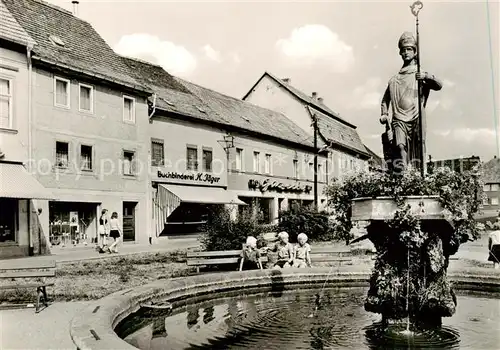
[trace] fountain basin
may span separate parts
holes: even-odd
[[[293,288],[316,288],[340,286],[347,287],[368,287],[369,273],[364,272],[344,271],[332,272],[331,268],[315,268],[313,269],[294,269],[235,272],[220,274],[208,274],[168,280],[159,280],[149,284],[131,289],[124,290],[110,295],[97,301],[76,316],[71,322],[70,333],[73,341],[78,349],[137,349],[121,339],[113,329],[130,314],[139,310],[140,306],[153,302],[172,302],[207,294],[265,287],[275,291]],[[486,269],[474,269],[466,271],[456,271],[450,272],[449,276],[456,290],[475,290],[483,292],[500,292],[500,275],[487,273]]]
[[[364,197],[362,198],[357,198],[352,200],[352,212],[351,221],[392,220],[398,208],[393,197],[380,197],[372,198]],[[442,206],[439,201],[439,196],[405,196],[405,202],[411,206],[411,213],[421,219],[428,220],[445,219]]]

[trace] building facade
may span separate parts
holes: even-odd
[[[482,211],[483,209],[484,215],[489,216],[496,217],[500,209],[500,159],[495,156],[494,158],[489,161],[482,164],[481,171],[481,179],[483,183],[484,199]]]
[[[29,171],[30,147],[31,143],[30,132],[30,105],[28,97],[24,92],[30,90],[31,77],[30,73],[31,67],[28,56],[35,43],[28,33],[18,24],[2,2],[0,2],[0,258],[7,258],[26,255],[41,254],[47,252],[47,242],[44,238],[45,234],[40,223],[47,214],[39,211],[37,200],[47,200],[53,198],[52,194],[41,185]]]
[[[244,100],[279,112],[286,116],[312,137],[316,130],[319,141],[319,147],[327,147],[329,151],[329,175],[337,178],[351,171],[369,166],[368,161],[373,157],[362,142],[355,125],[341,118],[339,114],[330,109],[316,92],[309,96],[291,85],[291,79],[280,79],[266,71],[244,97]]]
[[[150,103],[151,169],[150,175],[151,189],[151,199],[154,207],[153,230],[158,235],[169,231],[180,233],[187,230],[194,230],[207,219],[208,209],[215,205],[223,205],[230,208],[234,218],[244,210],[249,210],[264,223],[277,222],[279,209],[284,210],[291,204],[312,204],[314,198],[312,168],[314,150],[309,135],[280,113],[245,102],[172,76],[159,67],[139,60],[123,58],[142,81],[156,92]],[[323,191],[327,177],[326,172],[318,183],[318,193],[322,204],[327,205]],[[323,170],[327,168],[327,157],[321,153],[319,163]]]
[[[41,229],[47,242],[57,245],[61,242],[94,241],[97,235],[98,219],[102,209],[118,213],[126,241],[147,242],[147,220],[151,211],[147,201],[147,186],[148,171],[140,168],[141,164],[146,164],[148,155],[148,107],[146,101],[151,92],[131,77],[128,68],[90,25],[66,10],[41,1],[29,0],[2,0],[4,13],[8,13],[12,21],[33,40],[32,48],[25,56],[26,77],[22,79],[24,86],[18,89],[15,98],[20,98],[25,103],[27,143],[19,132],[18,139],[25,147],[27,164],[33,174],[44,187],[50,190],[52,200],[37,201],[36,205]]]

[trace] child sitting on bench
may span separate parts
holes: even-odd
[[[293,267],[297,268],[301,268],[312,267],[311,264],[310,254],[311,248],[307,242],[308,238],[305,233],[300,233],[297,237],[298,242],[295,246],[294,255],[294,262]]]
[[[246,244],[244,244],[241,256],[240,267],[240,271],[244,270],[258,269],[262,269],[261,255],[259,250],[257,248],[257,239],[252,236],[248,236],[246,242]]]
[[[275,246],[270,250],[277,253],[277,260],[273,267],[274,269],[287,268],[293,265],[294,254],[294,250],[293,246],[289,241],[289,237],[288,233],[283,231],[278,234],[279,242],[275,244]]]

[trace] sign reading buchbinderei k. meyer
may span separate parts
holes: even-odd
[[[153,175],[153,181],[158,182],[196,185],[215,186],[226,186],[226,178],[219,175],[203,172],[185,172],[165,171],[158,169]]]

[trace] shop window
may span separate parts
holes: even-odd
[[[152,165],[155,166],[163,166],[164,164],[164,144],[162,140],[152,140],[151,149]]]
[[[213,154],[211,149],[203,149],[203,171],[207,172],[211,172],[212,170]]]
[[[13,199],[0,198],[0,243],[12,242],[16,242],[16,229],[18,205],[18,201]]]
[[[63,168],[67,168],[69,164],[69,144],[66,142],[61,142],[57,141],[56,144],[56,167]]]
[[[198,156],[197,147],[193,146],[187,146],[187,155],[186,153],[187,159],[187,170],[191,170],[196,171],[198,170]]]
[[[93,151],[92,150],[92,146],[85,145],[81,145],[80,154],[80,159],[81,165],[80,163],[81,170],[92,171],[93,169],[92,155]]]

